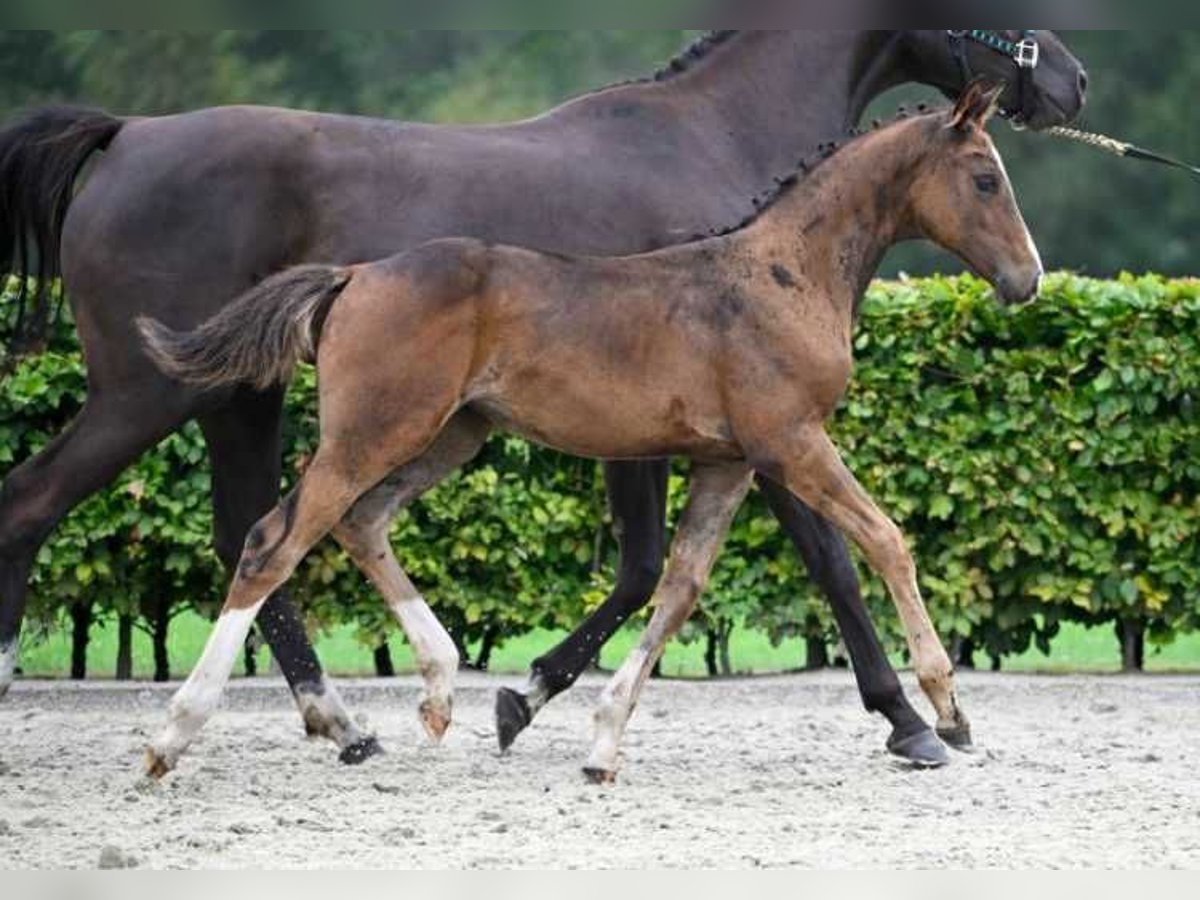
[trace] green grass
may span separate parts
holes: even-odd
[[[1035,650],[1004,660],[1005,671],[1116,671],[1119,667],[1119,652],[1111,626],[1092,629],[1067,624],[1053,643],[1050,657]],[[734,636],[731,648],[732,663],[739,673],[763,673],[793,670],[803,666],[805,653],[802,640],[788,640],[776,648],[760,633],[741,629]],[[316,647],[329,672],[342,676],[373,675],[372,654],[355,640],[353,628],[345,627],[320,635]],[[20,659],[27,676],[62,677],[68,670],[69,634],[61,630],[40,641],[26,640]],[[177,677],[187,672],[199,656],[211,625],[204,619],[190,612],[177,618],[172,626],[170,652],[172,674]],[[563,632],[540,631],[509,641],[493,653],[492,671],[515,674],[526,672],[529,662],[561,639]],[[1147,668],[1152,671],[1200,671],[1200,634],[1186,635],[1167,647],[1148,649]],[[115,622],[94,627],[87,659],[91,677],[109,677],[114,672],[117,642]],[[703,643],[671,643],[664,658],[664,674],[673,677],[695,677],[704,676]],[[638,639],[636,629],[627,629],[618,634],[603,651],[601,663],[606,668],[615,668]],[[135,677],[146,678],[152,673],[150,640],[137,630],[134,645]],[[402,638],[394,638],[390,644],[397,670],[413,671],[412,655]],[[267,671],[268,655],[260,653],[260,671]]]

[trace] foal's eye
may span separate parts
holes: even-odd
[[[984,194],[992,195],[998,193],[1000,188],[1000,180],[996,175],[990,174],[976,176],[974,180],[978,191]]]

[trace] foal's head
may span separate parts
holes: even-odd
[[[1043,271],[1041,259],[1015,201],[1007,173],[986,128],[1004,87],[976,83],[968,88],[950,113],[933,117],[929,125],[932,136],[915,173],[910,200],[911,221],[919,235],[932,240],[959,257],[992,283],[1001,299],[1007,303],[1026,302],[1037,295]]]

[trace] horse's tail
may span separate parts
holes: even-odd
[[[13,298],[17,308],[10,322],[0,330],[10,351],[27,351],[45,339],[50,317],[52,280],[60,274],[60,247],[62,230],[73,195],[74,182],[85,162],[93,153],[107,147],[125,124],[124,120],[96,110],[73,107],[49,107],[28,111],[0,130],[0,290],[9,274],[19,278]],[[31,290],[29,283],[30,275],[37,279]]]
[[[348,268],[311,265],[295,267],[273,276],[239,297],[194,331],[174,331],[153,319],[139,318],[138,325],[152,359],[163,372],[183,382],[209,388],[245,383],[262,390],[289,382],[297,361],[313,361],[324,322],[330,307],[352,277]]]

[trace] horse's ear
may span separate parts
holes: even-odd
[[[1006,86],[1003,82],[997,82],[983,77],[971,82],[963,91],[950,118],[950,127],[962,132],[966,132],[978,127],[985,127],[997,110]]]

